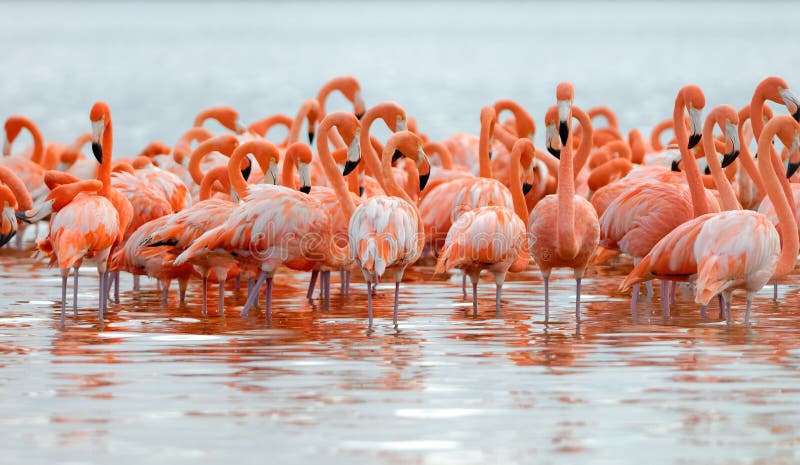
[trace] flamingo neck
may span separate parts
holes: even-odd
[[[492,171],[490,158],[489,154],[492,141],[492,128],[493,124],[489,123],[490,124],[482,124],[479,139],[479,176],[483,178],[492,178]]]
[[[741,207],[736,197],[736,195],[725,173],[717,156],[717,152],[714,146],[713,131],[714,121],[711,117],[707,118],[703,128],[702,142],[704,149],[705,155],[715,186],[720,194],[722,210],[727,211],[739,210]]]
[[[391,162],[392,156],[394,150],[390,143],[384,151],[381,162],[382,164],[382,175],[385,187],[386,194],[392,196],[399,197],[415,207],[416,209],[416,204],[404,189],[400,188],[396,182],[393,175]]]
[[[644,160],[645,150],[644,141],[641,134],[637,129],[632,129],[629,134],[629,144],[631,151],[631,162],[638,164],[642,164]]]
[[[522,163],[522,150],[518,149],[512,151],[511,158],[509,187],[512,195],[512,199],[515,213],[519,216],[527,227],[529,215],[525,198],[522,188],[522,184],[520,180],[520,170]]]
[[[592,171],[587,180],[588,187],[593,192],[610,183],[612,179],[618,179],[624,176],[633,169],[633,164],[628,160],[624,158],[618,158],[607,161]]]
[[[33,201],[27,189],[21,179],[8,168],[4,166],[0,166],[0,185],[5,185],[10,189],[14,196],[18,205],[19,210],[25,211],[33,208]]]
[[[210,170],[204,177],[199,190],[199,197],[200,201],[210,199],[214,191],[214,187],[215,183],[219,183],[224,192],[229,192],[231,188],[228,176],[227,166],[219,166]]]
[[[574,204],[575,191],[574,186],[572,142],[573,131],[571,113],[568,118],[568,139],[562,148],[559,164],[559,174],[557,190],[557,227],[556,231],[557,237],[557,252],[562,258],[569,259],[574,258],[578,251],[574,228],[575,221]]]
[[[286,151],[284,161],[282,167],[280,184],[295,190],[298,188],[294,174],[297,165],[296,154]]]
[[[299,110],[291,124],[289,132],[288,141],[289,145],[300,140],[300,135],[303,123],[303,120],[307,118],[309,113],[311,109],[311,105],[306,102]]]
[[[101,147],[102,153],[102,162],[101,162],[97,172],[97,178],[103,185],[99,192],[103,197],[110,198],[111,182],[111,177],[113,146],[113,127],[110,114],[105,115],[106,121],[106,126],[103,132],[103,138]]]
[[[709,212],[710,211],[707,200],[700,170],[696,160],[688,148],[688,143],[689,139],[684,122],[684,112],[686,107],[684,98],[681,93],[676,99],[673,115],[673,126],[691,195],[693,210],[693,214],[695,218]]]
[[[442,168],[448,170],[453,170],[453,160],[451,152],[447,148],[444,144],[437,142],[428,142],[426,145],[425,152],[430,156],[433,154],[438,154],[440,162]]]
[[[589,117],[583,110],[576,106],[572,106],[572,115],[577,119],[581,126],[582,132],[580,143],[573,160],[573,176],[577,177],[588,159],[593,143],[593,137],[594,131]],[[570,139],[572,138],[572,134],[570,134]]]
[[[370,135],[370,129],[373,122],[379,117],[372,107],[362,118],[361,122],[362,126],[360,136],[360,143],[362,160],[366,162],[367,174],[375,178],[382,189],[386,190],[385,182],[382,178],[381,174],[382,170],[381,165],[381,161],[378,156],[373,147]]]
[[[782,122],[768,125],[766,130],[758,140],[758,167],[764,181],[767,195],[773,203],[779,222],[778,227],[780,229],[782,242],[781,253],[774,275],[777,277],[785,275],[794,269],[800,244],[793,208],[789,204],[786,193],[779,186],[779,178],[784,177],[779,175],[783,168],[782,162],[776,164],[772,161],[778,157],[772,148],[772,140],[782,125],[795,124],[790,119],[781,118]]]
[[[741,142],[740,153],[738,159],[746,172],[755,185],[760,195],[764,196],[766,191],[761,174],[758,169],[749,149],[749,144],[745,142],[744,133],[744,124],[749,118],[749,114],[741,115],[738,127],[738,134]]]
[[[318,129],[317,152],[324,172],[329,184],[334,191],[342,207],[343,213],[345,217],[345,222],[349,222],[352,215],[355,210],[355,204],[349,192],[342,175],[337,166],[335,161],[330,152],[328,145],[328,132],[333,125],[324,120]]]
[[[228,177],[231,186],[238,195],[240,199],[245,199],[249,193],[249,186],[244,178],[240,168],[242,161],[248,153],[242,150],[235,150],[229,159],[227,167]]]

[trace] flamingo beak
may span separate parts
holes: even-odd
[[[419,177],[420,191],[424,190],[424,189],[428,182],[430,175],[430,162],[421,145],[420,144],[418,151],[418,159],[417,163],[420,174]]]
[[[569,134],[569,130],[568,121],[571,115],[571,101],[567,100],[559,100],[557,103],[558,109],[559,125],[558,130],[560,139],[562,146],[566,145]]]
[[[4,141],[3,148],[2,150],[3,156],[9,156],[11,153],[11,144],[7,138]]]
[[[409,130],[408,129],[408,125],[406,120],[401,117],[403,116],[398,115],[396,125],[396,132]]]
[[[313,144],[315,133],[314,131],[308,131],[308,138],[309,144]]]
[[[792,177],[797,171],[800,166],[800,162],[790,162],[792,161],[788,162],[786,173],[787,179]]]
[[[246,132],[247,131],[247,127],[245,126],[237,119],[234,124],[235,124],[235,132],[238,134],[242,134]]]
[[[679,160],[674,160],[671,165],[671,171],[678,172],[682,171],[680,169]]]
[[[300,179],[300,186],[299,190],[304,193],[309,194],[311,190],[311,184],[310,169],[309,164],[301,162],[298,165],[298,172]]]
[[[343,176],[346,176],[352,172],[358,165],[361,159],[361,152],[359,140],[360,130],[357,130],[355,135],[347,150],[347,160],[343,172]]]
[[[792,116],[796,121],[800,122],[800,100],[788,89],[779,89],[779,93],[785,105]]]
[[[10,233],[6,234],[0,234],[0,247],[4,246],[7,243],[16,235],[16,229],[12,229]]]
[[[547,151],[557,159],[560,159],[560,149],[553,146],[553,143],[556,139],[555,135],[556,133],[555,124],[549,124],[546,128],[546,147]]]
[[[241,171],[243,177],[245,181],[247,181],[252,171],[252,162],[251,162],[248,157],[248,165],[244,168]]]
[[[702,124],[702,116],[701,111],[690,106],[689,108],[691,133],[689,137],[688,149],[692,149],[700,142],[702,134],[701,130]]]
[[[359,186],[359,197],[362,197],[364,194],[365,190],[364,186]]]
[[[102,164],[103,160],[102,151],[101,140],[103,135],[104,129],[104,122],[101,118],[101,120],[92,122],[92,152],[97,161]]]
[[[393,154],[392,157],[392,161],[393,163],[404,156],[401,151],[396,149]]]
[[[361,94],[360,90],[355,92],[353,101],[354,107],[354,113],[358,120],[361,120],[365,113],[365,103]]]
[[[738,156],[740,152],[740,143],[738,135],[738,126],[730,122],[726,122],[726,138],[731,141],[732,149],[730,153],[724,154],[723,159],[721,164],[723,168],[725,168],[735,161]]]
[[[533,184],[525,182],[522,187],[523,194],[526,195],[532,190],[533,186]]]
[[[787,166],[787,178],[791,178],[797,171],[800,166],[800,161],[794,163],[792,160],[800,147],[800,138],[799,140],[796,133],[793,142],[788,151],[790,155],[790,159]]]

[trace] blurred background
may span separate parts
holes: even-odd
[[[238,109],[245,123],[277,112],[293,114],[304,99],[314,96],[321,85],[334,75],[351,74],[360,79],[367,105],[392,98],[419,120],[420,129],[436,139],[461,131],[477,132],[479,108],[500,98],[515,98],[533,114],[540,125],[546,107],[554,102],[554,87],[559,80],[571,80],[576,86],[576,103],[585,108],[603,103],[617,110],[622,128],[641,127],[646,135],[657,121],[670,116],[675,94],[681,85],[694,82],[703,87],[710,105],[729,102],[738,108],[747,103],[757,82],[768,75],[781,75],[793,86],[800,87],[800,43],[797,39],[798,2],[494,2],[398,2],[274,3],[186,2],[160,3],[120,2],[55,3],[21,2],[0,3],[0,71],[0,117],[20,113],[36,119],[48,139],[67,141],[89,128],[88,111],[93,100],[108,100],[115,118],[116,156],[129,156],[156,138],[172,145],[202,107],[227,103]],[[337,93],[329,108],[349,108]]]

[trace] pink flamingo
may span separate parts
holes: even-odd
[[[549,279],[552,268],[567,267],[573,269],[576,282],[576,319],[580,321],[580,301],[581,281],[590,260],[594,254],[599,242],[599,225],[597,215],[591,204],[584,198],[574,194],[574,181],[571,131],[572,123],[572,105],[574,93],[573,86],[567,82],[563,82],[558,85],[556,93],[558,106],[559,126],[558,130],[562,147],[560,156],[557,194],[544,197],[531,212],[528,228],[528,238],[531,255],[541,271],[545,286],[545,318],[549,319]]]

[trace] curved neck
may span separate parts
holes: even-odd
[[[618,120],[616,114],[609,107],[605,106],[592,107],[594,108],[589,109],[588,114],[591,120],[597,117],[604,117],[608,123],[608,127],[618,128]]]
[[[593,145],[593,137],[594,131],[589,117],[580,107],[572,106],[572,115],[577,119],[581,126],[582,130],[582,134],[579,146],[574,156],[573,163],[573,176],[577,177],[587,160]],[[570,139],[572,138],[572,134],[570,130]]]
[[[108,198],[110,196],[111,182],[111,175],[113,148],[113,126],[110,113],[105,113],[105,127],[103,131],[103,138],[101,143],[102,155],[102,161],[97,171],[97,178],[103,185],[100,191],[100,195]]]
[[[329,184],[334,191],[341,205],[346,222],[348,223],[355,209],[355,204],[348,191],[348,189],[332,155],[328,146],[328,134],[333,125],[330,120],[326,119],[320,125],[318,129],[317,150],[320,162]]]
[[[710,212],[707,200],[700,170],[696,160],[688,148],[689,139],[684,122],[684,112],[686,107],[684,97],[681,92],[676,99],[673,114],[673,126],[690,191],[693,208],[694,218]]]
[[[453,168],[453,160],[451,152],[447,148],[444,144],[437,142],[426,142],[423,149],[429,157],[434,154],[438,154],[441,166],[443,169],[452,170]]]
[[[573,142],[572,113],[567,117],[568,131],[568,138],[561,151],[557,192],[557,227],[556,231],[557,237],[557,252],[562,258],[569,259],[574,258],[578,251],[574,227],[575,222],[574,203],[575,192],[574,187],[573,156]],[[591,138],[585,136],[585,141]]]
[[[510,153],[513,148],[514,144],[520,136],[516,136],[510,132],[506,127],[496,123],[494,131],[494,136],[499,142],[503,144]]]
[[[21,127],[27,129],[31,134],[33,141],[33,148],[30,160],[40,165],[43,163],[44,150],[45,149],[42,135],[35,123],[27,118],[23,118],[21,121]]]
[[[204,177],[199,190],[199,197],[200,201],[210,199],[214,192],[214,184],[218,182],[223,192],[229,192],[231,188],[229,179],[227,166],[218,166],[208,171]]]
[[[494,122],[482,122],[479,138],[479,176],[483,178],[491,178],[492,174],[491,163],[489,154],[490,152],[492,140],[492,126],[495,126]]]
[[[750,151],[749,150],[749,144],[745,143],[744,134],[744,124],[749,118],[749,113],[740,114],[740,118],[738,128],[738,134],[741,142],[740,153],[738,159],[746,172],[755,185],[758,191],[762,197],[766,193],[763,180]]]
[[[382,155],[381,165],[382,169],[382,175],[385,187],[386,194],[392,196],[399,197],[416,207],[416,203],[411,198],[406,191],[398,186],[393,175],[391,161],[394,149],[391,144],[387,144]]]
[[[283,187],[288,187],[294,190],[298,189],[297,183],[294,175],[297,164],[297,158],[294,152],[287,150],[284,155],[284,159],[282,167],[280,183]]]
[[[33,205],[32,199],[22,180],[8,168],[4,166],[0,166],[0,185],[4,184],[10,189],[14,196],[18,205],[19,210],[24,211],[32,209]]]
[[[512,195],[512,199],[515,213],[519,216],[527,228],[529,217],[527,206],[520,179],[521,175],[520,170],[522,166],[522,150],[518,148],[512,151],[511,158],[509,188]]]
[[[242,162],[248,153],[243,150],[235,150],[228,161],[227,168],[228,179],[231,186],[238,195],[240,199],[245,199],[249,193],[249,186],[244,177],[241,171]]]
[[[741,208],[737,199],[734,191],[725,173],[717,156],[713,136],[713,129],[715,122],[712,117],[708,117],[705,122],[703,129],[702,142],[707,162],[716,187],[720,195],[722,209],[726,211],[737,210]]]
[[[642,164],[644,160],[645,150],[644,141],[640,132],[636,129],[629,131],[628,140],[631,151],[631,162],[638,164]]]
[[[291,117],[281,114],[275,114],[257,121],[253,123],[248,127],[248,131],[252,132],[260,136],[265,138],[270,129],[275,126],[285,126],[289,130],[291,129],[293,122]],[[286,145],[288,141],[288,135],[287,138],[279,145]]]
[[[778,218],[782,241],[781,254],[775,272],[775,276],[782,276],[792,271],[795,267],[799,248],[798,231],[794,215],[784,192],[779,185],[780,171],[775,169],[775,164],[771,161],[777,156],[772,149],[772,140],[782,124],[794,124],[793,121],[781,118],[783,123],[768,124],[767,128],[758,140],[758,167],[763,179],[767,194],[773,204]],[[780,168],[782,171],[782,163],[779,163]]]
[[[618,179],[624,176],[633,169],[633,165],[629,160],[622,158],[609,160],[592,171],[587,180],[588,187],[593,192],[610,183],[612,179]]]
[[[288,143],[291,144],[299,141],[304,119],[307,119],[308,116],[313,107],[313,101],[308,101],[301,106],[291,124],[288,139]]]

